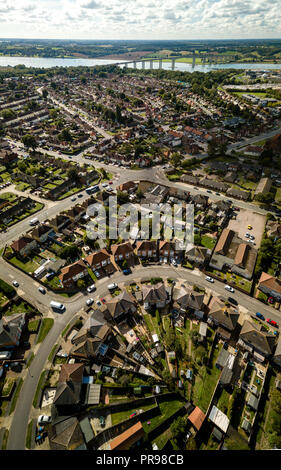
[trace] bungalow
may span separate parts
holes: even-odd
[[[264,272],[263,272],[260,277],[258,287],[259,290],[264,293],[275,298],[277,301],[281,301],[281,280],[276,277],[274,277]]]
[[[27,255],[37,247],[37,241],[34,239],[28,236],[23,236],[18,239],[19,240],[14,241],[11,245],[12,250],[18,255],[23,256]]]
[[[83,260],[80,260],[76,262],[63,268],[62,269],[59,278],[64,288],[72,287],[74,283],[80,279],[81,279],[88,275],[88,270]]]

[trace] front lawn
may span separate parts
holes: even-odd
[[[54,323],[54,320],[50,318],[44,318],[42,321],[41,327],[39,333],[37,341],[37,344],[43,341],[52,327]]]

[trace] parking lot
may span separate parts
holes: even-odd
[[[252,245],[256,248],[259,248],[262,238],[266,221],[266,216],[253,212],[241,209],[240,208],[240,212],[236,212],[237,216],[236,220],[231,219],[229,223],[228,228],[233,230],[237,232],[239,237],[246,241],[245,233],[248,232],[255,237],[254,242],[255,240],[256,245]],[[252,226],[251,230],[248,229],[248,225]]]

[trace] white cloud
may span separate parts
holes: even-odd
[[[36,37],[40,32],[40,37],[56,37],[56,32],[58,37],[97,39],[178,39],[231,38],[280,37],[281,12],[279,0],[129,0],[1,0],[0,5],[0,13],[2,25],[0,36],[5,37],[15,37],[15,30],[18,37]],[[26,27],[25,23],[33,22],[35,28]]]

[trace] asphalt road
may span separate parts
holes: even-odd
[[[35,357],[32,362],[27,375],[24,381],[20,395],[18,399],[12,423],[10,429],[7,450],[21,450],[25,449],[26,434],[28,422],[34,396],[40,376],[53,346],[58,343],[60,334],[73,317],[76,314],[84,307],[87,296],[81,293],[70,299],[60,298],[67,308],[63,314],[54,314],[55,321],[54,325],[41,345]],[[206,281],[204,275],[199,271],[190,271],[181,267],[176,268],[171,266],[156,266],[135,268],[131,275],[124,276],[123,273],[118,272],[109,279],[107,278],[96,282],[97,289],[95,293],[89,295],[96,299],[108,295],[107,284],[113,281],[119,285],[122,283],[129,283],[133,281],[150,279],[152,277],[159,277],[175,279],[179,279],[191,285],[198,284],[209,289],[213,292],[226,298],[228,297],[228,293],[224,288],[224,284],[217,281],[213,284]],[[231,294],[240,304],[252,313],[260,311],[271,318],[280,321],[281,314],[269,306],[265,306],[258,301],[236,290],[235,294]],[[22,277],[17,276],[20,283],[19,289],[25,293],[21,294],[28,299],[41,296],[39,310],[46,314],[46,310],[50,311],[49,306],[49,301],[55,297],[49,292],[44,296],[38,293],[34,295],[35,290],[34,281],[27,276],[22,274]],[[10,274],[10,267],[5,262],[5,269],[4,278],[6,281]]]

